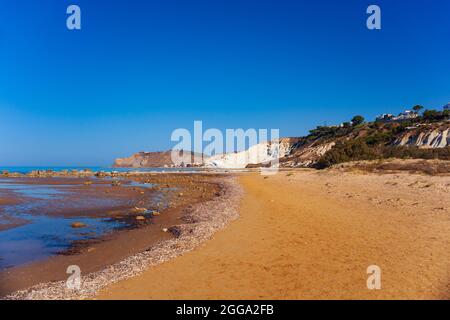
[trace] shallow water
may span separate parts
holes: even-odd
[[[17,180],[3,179],[0,183],[0,194],[6,192],[15,194],[24,201],[17,204],[0,206],[0,224],[8,224],[8,218],[13,218],[17,221],[21,221],[21,225],[0,231],[0,270],[25,263],[40,260],[68,249],[72,245],[73,241],[94,239],[120,228],[125,227],[127,224],[112,219],[83,217],[56,217],[47,215],[49,206],[56,208],[70,205],[70,209],[85,206],[92,207],[102,205],[112,205],[117,204],[115,199],[96,199],[95,196],[82,198],[78,201],[65,202],[63,198],[72,192],[69,185],[53,185],[19,184]],[[78,229],[70,227],[73,222],[84,222],[88,227]],[[144,185],[150,188],[151,185]]]
[[[24,225],[6,230],[0,232],[0,269],[2,269],[45,258],[63,251],[69,248],[72,242],[78,240],[87,240],[92,239],[111,231],[124,225],[124,224],[110,219],[92,218],[73,218],[51,217],[43,215],[39,216],[22,214],[21,217],[26,218],[29,223]],[[72,228],[70,224],[76,221],[85,223],[87,227],[78,229]]]
[[[44,199],[48,200],[57,198],[58,195],[62,195],[66,193],[65,191],[60,189],[60,187],[64,187],[64,185],[59,185],[57,189],[55,186],[47,185],[33,185],[23,184],[9,183],[4,181],[0,181],[0,190],[4,189],[5,190],[12,191],[20,196],[39,199]]]

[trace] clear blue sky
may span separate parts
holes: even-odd
[[[450,101],[450,0],[345,1],[185,0],[125,0],[42,0],[4,1],[0,3],[0,165],[108,165],[116,158],[143,150],[152,151],[168,149],[175,144],[170,141],[171,130],[182,127],[192,128],[194,120],[203,120],[205,127],[226,128],[279,128],[282,136],[299,136],[321,123],[339,123],[358,113],[370,119],[382,112],[396,113],[418,103],[432,109]],[[366,9],[369,4],[378,4],[382,10],[382,31],[369,31],[366,27]],[[82,31],[69,31],[66,27],[66,7],[71,4],[80,5],[82,12]]]

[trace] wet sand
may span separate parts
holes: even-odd
[[[3,191],[0,195],[0,231],[6,230],[15,227],[19,226],[27,222],[24,220],[9,216],[3,212],[3,206],[8,205],[12,205],[17,204],[20,202],[19,200],[14,193],[5,191]]]
[[[0,211],[3,205],[20,204],[26,205],[31,202],[41,201],[46,206],[43,208],[39,206],[26,211],[31,214],[66,217],[78,217],[82,216],[95,217],[105,216],[113,210],[127,208],[132,203],[137,201],[144,196],[140,194],[131,188],[126,188],[122,186],[116,187],[111,187],[111,181],[92,178],[76,178],[72,177],[62,178],[0,178],[0,183],[4,184],[19,185],[24,187],[29,186],[31,191],[33,187],[51,187],[55,191],[61,192],[61,194],[35,195],[26,191],[12,192],[15,189],[0,189]]]
[[[178,223],[184,213],[196,204],[213,199],[220,191],[220,187],[214,180],[218,177],[214,175],[158,174],[147,174],[143,175],[127,175],[126,179],[142,183],[149,183],[157,186],[146,188],[129,186],[111,187],[111,181],[95,181],[95,185],[84,185],[86,179],[68,178],[55,178],[29,179],[28,183],[53,184],[75,184],[77,192],[73,192],[70,197],[64,199],[63,206],[55,204],[53,209],[51,204],[48,210],[49,214],[66,216],[70,217],[83,215],[101,217],[105,216],[128,221],[130,227],[104,236],[98,239],[74,244],[71,249],[63,254],[54,256],[49,259],[7,269],[0,272],[0,296],[4,296],[18,290],[24,289],[40,283],[67,279],[66,268],[70,265],[78,265],[84,274],[98,271],[135,253],[145,251],[154,244],[163,240],[173,238],[173,234],[161,230]],[[75,200],[83,199],[87,196],[97,198],[101,197],[108,198],[121,199],[120,203],[110,207],[84,208],[73,208],[70,204]],[[141,207],[158,209],[159,215],[141,220],[135,218],[143,213],[135,212],[135,207]],[[156,191],[164,193],[165,204],[155,203],[154,195]]]
[[[450,177],[402,173],[380,174],[357,172],[297,170],[290,173],[284,172],[265,178],[257,173],[242,174],[240,180],[245,192],[240,208],[240,218],[215,234],[213,239],[193,251],[149,269],[141,275],[109,286],[98,295],[97,299],[425,299],[450,299]],[[368,290],[367,285],[367,267],[374,264],[381,268],[381,290]]]

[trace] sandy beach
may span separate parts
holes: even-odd
[[[96,299],[425,299],[450,299],[450,177],[396,172],[382,174],[333,170],[317,171],[305,169],[279,173],[268,178],[256,173],[240,174],[238,179],[245,192],[239,207],[240,217],[193,251],[148,269],[140,275],[108,286],[97,295]],[[374,264],[381,268],[381,290],[367,289],[367,267]]]

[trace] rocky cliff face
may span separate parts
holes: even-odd
[[[408,131],[404,134],[400,136],[395,140],[394,145],[399,146],[416,146],[420,148],[442,148],[450,146],[450,142],[449,127],[442,127],[440,128],[427,129],[419,128],[413,129]]]
[[[268,165],[273,160],[278,159],[280,167],[307,167],[312,165],[318,161],[322,155],[323,155],[334,146],[335,142],[324,142],[318,141],[307,144],[303,144],[302,138],[281,138],[278,146],[269,142],[261,143],[251,147],[247,150],[241,152],[222,154],[210,157],[205,162],[205,167],[228,168],[232,168],[236,169],[240,168],[259,167]]]
[[[308,136],[300,138],[283,138],[279,140],[279,144],[267,142],[257,144],[244,151],[215,155],[208,158],[203,156],[203,161],[198,162],[193,165],[215,168],[228,168],[233,169],[268,166],[272,160],[278,159],[280,167],[312,167],[329,151],[335,146],[336,142],[365,140],[369,138],[378,137],[389,133],[388,145],[384,139],[377,142],[379,146],[415,146],[421,148],[443,148],[450,147],[450,123],[448,122],[418,124],[400,133],[392,130],[388,131],[385,127],[378,128],[370,123],[360,128],[352,129],[339,135]],[[188,163],[195,163],[193,153],[186,153],[186,160],[178,163],[173,163],[171,157],[171,151],[166,152],[140,152],[128,158],[117,159],[113,166],[118,167],[163,167],[184,166]],[[333,130],[341,130],[335,126]]]
[[[294,147],[291,154],[284,158],[280,159],[280,166],[283,167],[293,167],[291,168],[300,167],[308,167],[314,164],[328,151],[335,145],[335,142],[326,142],[324,143],[314,143],[307,145],[301,146],[297,148]]]
[[[237,169],[260,164],[261,165],[267,164],[276,159],[279,159],[284,157],[291,153],[293,145],[298,141],[298,138],[281,138],[278,143],[270,142],[265,142],[257,144],[244,151],[216,155],[212,156],[205,160],[205,166],[208,167]]]
[[[147,167],[162,167],[171,165],[172,161],[171,162],[170,152],[139,152],[129,157],[116,159],[113,165],[115,167],[130,167],[134,168]]]
[[[113,165],[115,167],[143,168],[150,167],[180,167],[189,166],[190,164],[199,165],[202,163],[198,163],[194,160],[201,159],[202,155],[198,155],[197,159],[194,158],[195,153],[189,152],[185,152],[182,158],[175,164],[172,160],[171,151],[167,151],[163,152],[140,152],[126,158],[120,158],[116,159]]]
[[[337,141],[352,141],[356,139],[361,139],[365,140],[370,132],[366,128],[337,138],[318,139],[307,142],[301,140],[292,146],[289,153],[284,157],[280,159],[280,167],[310,167],[315,165],[323,155],[335,146]],[[394,142],[388,145],[395,146],[412,146],[425,149],[438,148],[445,148],[450,147],[450,122],[442,122],[431,124],[418,124],[414,127],[408,128],[402,133],[394,135]],[[378,133],[383,135],[383,128]]]

